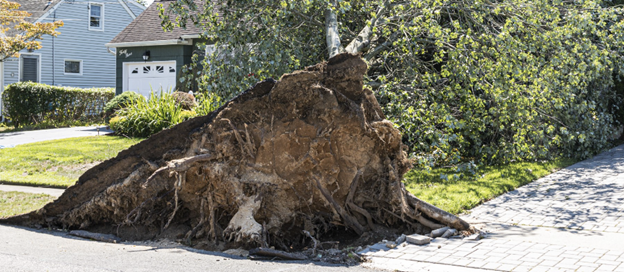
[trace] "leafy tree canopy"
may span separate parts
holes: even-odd
[[[41,44],[37,40],[41,39],[43,35],[49,35],[56,36],[61,33],[56,31],[56,28],[63,26],[63,22],[59,21],[48,23],[31,23],[26,20],[31,14],[25,11],[19,11],[20,4],[6,0],[0,0],[0,62],[10,57],[17,56],[22,49],[36,50],[41,48]]]
[[[368,85],[373,88],[389,119],[395,122],[401,129],[410,154],[423,167],[453,165],[473,165],[469,162],[489,164],[567,156],[586,158],[607,147],[616,125],[614,106],[620,102],[613,87],[624,64],[621,53],[624,39],[623,8],[600,0],[454,0],[450,1],[434,0],[304,0],[300,1],[264,0],[208,1],[199,4],[186,0],[177,0],[166,10],[160,9],[165,29],[192,23],[200,24],[204,30],[203,35],[215,43],[202,63],[203,71],[185,79],[197,83],[201,90],[218,94],[227,99],[257,81],[322,61],[339,52],[359,53],[369,63]]]

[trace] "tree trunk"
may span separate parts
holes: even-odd
[[[325,20],[326,42],[327,46],[329,55],[329,59],[343,52],[344,50],[342,47],[339,34],[337,16],[336,12],[332,8],[332,7],[328,7],[325,12]],[[333,7],[337,6],[337,2],[333,0]]]

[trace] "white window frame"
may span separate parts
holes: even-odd
[[[28,55],[37,56],[38,58],[38,76],[37,83],[41,83],[41,76],[42,58],[41,53],[20,53],[20,56],[18,57],[19,61],[18,70],[18,82],[22,82],[22,78],[23,64],[22,60],[24,55]]]
[[[83,60],[73,59],[64,59],[64,63],[63,67],[64,71],[64,75],[71,75],[82,76],[83,74]],[[70,73],[65,71],[65,62],[67,62],[68,61],[75,62],[79,62],[79,73]]]
[[[88,29],[91,31],[104,31],[104,29],[105,7],[103,3],[89,2],[88,7],[88,16],[87,20],[88,24]],[[90,21],[91,23],[91,6],[100,6],[100,27],[92,27]]]

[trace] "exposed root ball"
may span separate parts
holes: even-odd
[[[320,64],[284,76],[278,81],[269,80],[261,82],[209,115],[193,119],[161,132],[88,171],[56,201],[33,213],[3,220],[11,223],[48,225],[113,233],[125,239],[150,239],[158,237],[174,237],[192,243],[219,244],[234,247],[274,246],[284,249],[314,245],[332,231],[345,228],[360,235],[389,229],[422,232],[445,226],[464,231],[469,227],[465,222],[416,198],[405,190],[401,178],[411,165],[404,152],[400,133],[384,116],[372,92],[363,88],[363,77],[368,67],[358,56],[342,54]]]

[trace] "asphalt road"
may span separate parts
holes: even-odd
[[[276,271],[361,271],[365,272],[378,271],[360,266],[354,266],[348,267],[321,263],[285,261],[254,261],[217,252],[203,251],[167,243],[121,243],[117,244],[98,242],[70,236],[63,232],[44,230],[38,230],[4,225],[0,225],[0,271],[61,271],[65,272],[74,271],[86,272],[97,271],[220,271],[228,272],[245,271],[257,271],[261,272]]]

